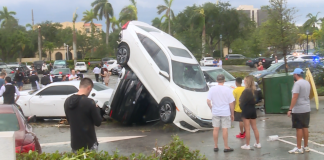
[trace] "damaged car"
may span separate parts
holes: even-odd
[[[119,37],[120,39],[116,55],[118,64],[124,68],[119,76],[119,80],[106,108],[106,117],[110,117],[126,124],[139,123],[143,123],[160,120],[164,123],[173,123],[180,128],[192,132],[200,130],[208,130],[212,128],[212,113],[206,102],[209,89],[205,80],[204,75],[196,59],[193,55],[183,44],[173,37],[154,27],[145,23],[137,21],[130,21],[123,26]]]

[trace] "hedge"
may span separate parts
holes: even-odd
[[[245,65],[247,60],[249,59],[235,59],[227,60],[223,59],[223,61],[222,59],[223,65]]]
[[[111,154],[105,151],[98,152],[90,151],[86,151],[80,150],[76,153],[61,153],[57,152],[53,153],[45,153],[39,154],[36,152],[31,152],[23,154],[16,154],[16,159],[19,160],[76,160],[109,160],[165,160],[203,160],[207,160],[206,157],[201,155],[199,150],[191,151],[188,147],[184,145],[182,140],[180,140],[178,136],[172,136],[172,139],[168,145],[164,146],[160,149],[161,153],[155,151],[149,155],[140,154],[136,155],[134,153],[129,156],[120,155],[118,151],[116,151]]]

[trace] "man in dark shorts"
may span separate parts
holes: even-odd
[[[309,97],[310,93],[310,86],[309,82],[303,79],[303,75],[304,73],[302,69],[298,68],[296,68],[293,73],[293,75],[295,82],[292,90],[292,94],[293,94],[290,107],[288,112],[287,113],[287,114],[289,118],[291,114],[292,116],[292,128],[296,128],[297,136],[297,147],[287,152],[292,153],[300,153],[309,152],[310,150],[308,146],[308,137],[309,133],[308,131],[310,119],[310,101]],[[304,140],[304,146],[303,148],[301,147],[302,137]]]
[[[23,72],[20,72],[20,70],[18,68],[16,69],[15,80],[19,89],[19,91],[22,91],[23,86],[23,82],[24,76]]]
[[[241,108],[239,104],[239,100],[242,94],[245,89],[245,87],[241,86],[242,84],[242,78],[238,78],[240,77],[236,78],[236,85],[237,87],[233,90],[233,94],[235,99],[234,105],[235,103],[234,114],[234,121],[240,122],[239,123],[240,132],[237,136],[236,134],[236,138],[245,138],[244,123],[243,125],[242,115],[241,117],[242,112]]]

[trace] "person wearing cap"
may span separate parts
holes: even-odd
[[[297,146],[293,149],[287,152],[292,153],[300,153],[309,152],[310,150],[308,146],[308,137],[309,133],[308,131],[310,119],[310,100],[309,98],[311,86],[310,86],[309,82],[303,79],[304,72],[301,68],[296,68],[293,73],[294,80],[295,82],[293,86],[292,93],[292,98],[290,107],[287,113],[288,118],[289,117],[291,116],[292,122],[292,128],[296,128],[297,142]],[[304,145],[302,149],[301,143],[303,138],[304,140]]]
[[[212,124],[214,128],[213,133],[214,141],[215,143],[214,152],[218,152],[218,136],[219,128],[222,127],[222,131],[224,142],[224,152],[230,152],[234,151],[233,149],[228,146],[228,130],[231,126],[231,121],[235,120],[234,119],[234,103],[235,99],[232,93],[232,89],[228,87],[224,86],[225,79],[224,75],[220,74],[217,78],[218,85],[211,87],[208,93],[207,102],[208,105],[211,109],[213,117],[212,118]]]
[[[40,88],[39,87],[39,83],[38,85],[39,81],[39,77],[37,76],[37,72],[36,71],[32,71],[32,74],[29,79],[30,79],[31,87],[32,85],[32,90],[39,90]]]
[[[15,104],[19,98],[20,97],[20,93],[16,86],[12,85],[11,80],[11,78],[10,77],[6,77],[5,80],[5,85],[2,86],[0,90],[0,96],[3,96],[3,104]],[[17,95],[15,100],[15,94]]]
[[[16,69],[16,73],[14,78],[16,82],[20,92],[21,91],[22,91],[23,86],[23,82],[24,76],[23,72],[19,72],[21,71],[17,68]]]

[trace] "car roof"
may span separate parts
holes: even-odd
[[[201,66],[202,71],[207,71],[216,70],[220,70],[223,68],[217,67],[205,67]]]
[[[15,113],[14,108],[13,110],[13,105],[5,104],[1,104],[0,107],[0,114],[11,113]]]

